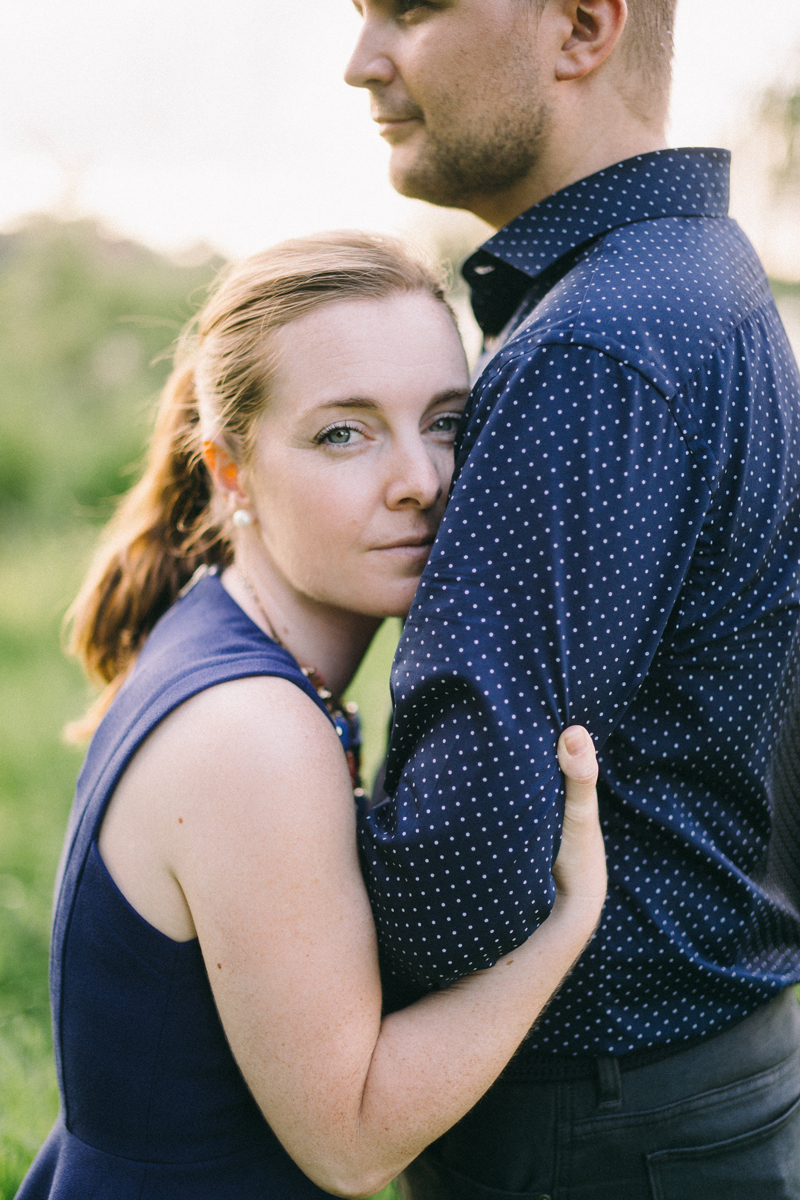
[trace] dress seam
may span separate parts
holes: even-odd
[[[177,954],[174,954],[168,992],[163,1005],[161,1024],[158,1035],[152,1067],[150,1084],[148,1090],[146,1113],[144,1125],[144,1143],[149,1163],[150,1139],[150,1125],[153,1093],[166,1023],[168,1009],[174,992],[177,963]],[[143,1178],[139,1194],[139,1200],[141,1200],[147,1178]]]

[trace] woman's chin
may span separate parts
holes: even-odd
[[[416,590],[416,586],[412,589],[408,589],[399,595],[396,591],[393,595],[376,598],[374,605],[363,614],[383,619],[392,618],[399,618],[405,620],[411,608]]]
[[[424,563],[413,575],[409,573],[399,577],[396,573],[388,579],[386,573],[372,574],[363,571],[357,593],[352,596],[353,604],[346,606],[363,615],[382,619],[395,617],[406,619],[417,591]]]
[[[404,620],[407,618],[415,597],[419,582],[418,578],[413,581],[413,585],[403,592],[403,596],[398,596],[392,611],[389,615],[400,618]]]

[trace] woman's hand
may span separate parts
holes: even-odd
[[[575,725],[563,731],[558,743],[558,759],[566,784],[565,809],[561,845],[552,870],[557,889],[556,909],[595,910],[598,920],[605,896],[607,884],[605,851],[599,819],[596,787],[598,768],[592,739],[584,727]]]

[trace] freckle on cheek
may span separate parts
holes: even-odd
[[[219,969],[221,969],[221,963],[217,963],[218,970]]]
[[[179,817],[178,819],[178,823],[183,823],[183,818]]]

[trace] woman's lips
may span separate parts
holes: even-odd
[[[426,560],[430,553],[434,539],[430,538],[425,540],[411,539],[405,542],[400,542],[383,546],[375,547],[372,551],[386,555],[395,556],[406,561],[415,561]]]

